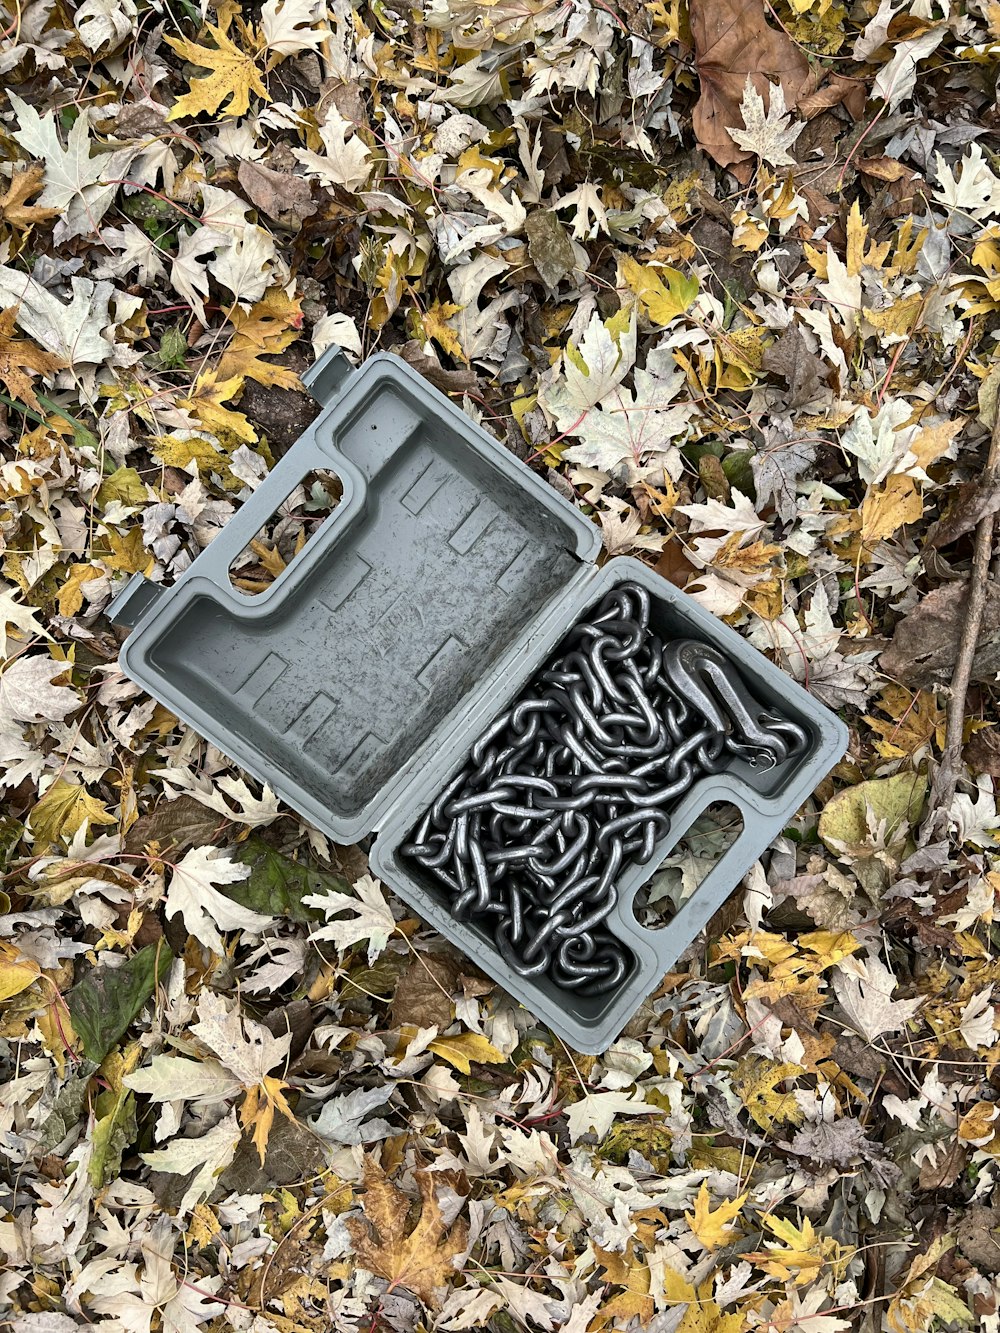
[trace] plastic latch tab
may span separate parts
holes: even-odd
[[[309,369],[302,374],[302,382],[313,398],[323,406],[327,406],[342,390],[355,371],[343,351],[337,345],[331,345]]]
[[[108,606],[106,612],[109,619],[114,623],[128,629],[133,629],[146,614],[167,591],[164,587],[151,581],[141,574],[136,572],[130,579],[123,589],[117,593]]]

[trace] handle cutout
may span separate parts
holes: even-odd
[[[697,893],[698,887],[740,837],[745,829],[741,810],[731,802],[719,801],[711,804],[697,817],[653,873],[637,891],[633,904],[633,912],[638,923],[647,930],[661,930],[671,923],[684,903]]]
[[[343,484],[339,475],[330,469],[316,469],[306,474],[296,487],[266,519],[229,565],[228,572],[230,584],[242,595],[252,597],[265,592],[280,577],[339,506],[343,497]]]

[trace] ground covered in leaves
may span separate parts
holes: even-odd
[[[994,155],[1000,7],[994,0],[415,0],[195,4],[187,0],[5,0],[0,123],[0,640],[0,1324],[21,1333],[345,1330],[787,1331],[997,1329],[1000,1267],[996,778],[1000,586],[993,578],[1000,285],[1000,170]],[[169,585],[208,544],[313,416],[298,375],[331,342],[353,359],[392,349],[599,523],[607,552],[637,554],[732,625],[851,724],[851,751],[603,1057],[569,1051],[370,877],[362,849],[334,846],[121,675],[107,601],[134,571]],[[249,596],[278,576],[336,498],[319,478],[300,488],[232,572]],[[705,825],[655,876],[646,910],[662,919],[697,885],[728,831]]]

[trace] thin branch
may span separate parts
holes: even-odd
[[[995,513],[984,515],[976,527],[966,615],[962,629],[947,710],[945,746],[933,780],[928,811],[920,837],[921,846],[947,834],[949,817],[962,763],[962,747],[967,695],[987,597],[995,522]],[[981,484],[985,488],[995,488],[1000,482],[1000,403],[998,403],[986,465]]]

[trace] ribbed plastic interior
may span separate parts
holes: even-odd
[[[399,770],[517,633],[579,568],[572,529],[531,494],[396,381],[380,380],[363,406],[338,427],[337,445],[369,480],[365,511],[347,523],[335,511],[313,539],[322,552],[307,581],[295,583],[295,561],[278,579],[293,579],[267,619],[243,620],[239,609],[209,592],[191,599],[149,651],[153,665],[228,731],[240,736],[338,816],[359,812]]]

